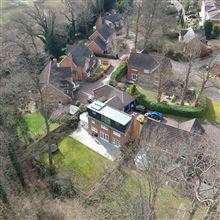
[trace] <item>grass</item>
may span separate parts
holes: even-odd
[[[43,136],[46,134],[45,128],[45,124],[43,116],[39,112],[35,112],[33,113],[24,115],[22,119],[18,122],[18,133],[21,137],[25,143],[28,139],[28,135],[32,135],[30,136],[34,139],[37,139],[38,137]],[[51,123],[50,126],[51,130],[53,130],[58,127],[58,124],[56,123]]]
[[[74,139],[70,137],[66,137],[58,144],[59,148],[59,152],[54,155],[54,165],[58,168],[58,172],[63,176],[65,172],[69,173],[69,172],[73,173],[74,177],[73,181],[80,189],[86,192],[95,184],[100,181],[105,172],[107,167],[111,166],[111,162],[93,151],[81,143]],[[48,163],[48,156],[46,152],[41,159],[45,162],[43,163]]]
[[[156,101],[157,94],[155,93],[157,92],[152,92],[154,91],[144,89],[138,86],[137,87],[138,91],[142,94],[146,96],[150,101]]]
[[[220,102],[215,101],[208,99],[207,100],[207,110],[203,118],[202,119],[212,123],[216,123],[220,124]]]
[[[111,193],[107,192],[103,192],[106,197],[104,207],[111,213],[120,213],[123,206],[123,212],[131,214],[132,209],[131,208],[135,201],[140,198],[140,190],[146,194],[148,194],[148,190],[149,190],[147,182],[143,175],[140,174],[135,171],[128,171],[123,183]],[[191,201],[185,198],[180,195],[171,187],[165,184],[159,191],[157,199],[156,208],[157,219],[172,219],[176,218],[177,211],[180,205],[186,208],[191,205]],[[196,217],[198,217],[199,213],[196,213]]]

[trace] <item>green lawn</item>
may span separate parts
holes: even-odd
[[[59,151],[54,156],[54,163],[57,168],[59,172],[62,176],[66,173],[72,173],[74,177],[73,180],[77,185],[80,189],[86,192],[92,188],[94,184],[98,183],[106,171],[109,166],[111,166],[111,162],[100,155],[91,150],[87,147],[81,143],[74,139],[70,137],[65,137],[59,144]],[[42,160],[46,163],[48,163],[48,156],[46,152],[42,157]]]
[[[23,140],[27,140],[27,136],[30,134],[33,139],[35,139],[46,134],[44,118],[43,117],[40,112],[34,112],[36,113],[28,114],[24,115],[22,119],[18,122],[18,133],[21,137]],[[51,130],[53,130],[58,127],[58,124],[56,123],[51,123],[50,126]]]
[[[146,90],[138,86],[137,87],[138,91],[142,94],[146,96],[149,100],[154,101],[156,101],[157,93],[150,90]]]
[[[203,119],[208,121],[212,123],[216,123],[220,124],[220,102],[212,101],[214,100],[207,99],[207,109],[206,114],[205,114]]]

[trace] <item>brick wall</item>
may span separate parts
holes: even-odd
[[[97,46],[95,42],[92,41],[88,46],[93,52],[95,54],[103,54],[104,52],[101,48]]]

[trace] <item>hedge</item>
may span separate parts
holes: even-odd
[[[116,70],[113,71],[111,75],[109,84],[114,86],[119,78],[125,73],[126,73],[127,69],[128,63],[127,61],[124,61],[120,63]]]
[[[198,118],[202,116],[205,112],[207,107],[206,102],[206,97],[202,97],[198,107],[192,107],[184,106],[172,105],[164,103],[158,103],[155,101],[151,101],[146,98],[147,97],[141,94],[137,97],[136,102],[138,105],[142,105],[146,107],[147,109],[156,111],[168,114],[172,114],[178,116],[193,118]]]

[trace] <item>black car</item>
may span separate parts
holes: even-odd
[[[135,81],[131,80],[126,80],[125,83],[131,85],[135,84]]]
[[[147,110],[144,106],[140,105],[136,105],[134,108],[134,109],[136,112],[140,112],[140,113],[144,114],[148,111]]]

